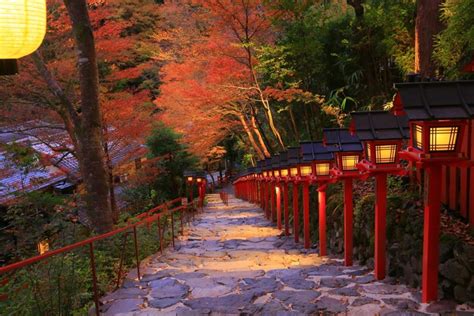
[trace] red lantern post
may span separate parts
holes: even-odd
[[[293,230],[294,240],[297,244],[299,241],[299,190],[298,186],[299,180],[299,172],[298,165],[300,161],[300,147],[289,147],[287,152],[289,175],[288,181],[292,183],[292,197],[293,219]]]
[[[473,162],[468,159],[466,153],[463,149],[463,140],[464,132],[468,123],[474,116],[474,81],[467,81],[445,82],[420,82],[396,84],[394,88],[398,89],[397,102],[394,102],[394,110],[396,114],[406,113],[409,119],[410,133],[410,146],[399,154],[402,158],[416,163],[417,168],[424,168],[426,172],[424,214],[424,223],[422,273],[422,302],[426,303],[437,299],[439,255],[441,176],[443,166],[472,166]],[[472,143],[466,145],[464,150],[471,150]]]
[[[405,175],[406,171],[399,163],[399,153],[403,140],[409,139],[408,120],[407,116],[397,117],[389,112],[383,111],[373,111],[371,112],[356,112],[352,113],[352,122],[351,126],[352,132],[356,134],[363,143],[365,152],[365,159],[356,165],[366,176],[374,176],[376,181],[375,229],[375,275],[376,279],[380,280],[385,278],[386,271],[386,231],[387,185],[387,177],[389,174],[398,175]]]
[[[356,164],[360,161],[363,149],[360,141],[357,136],[351,135],[347,129],[324,129],[324,143],[328,148],[329,151],[335,153],[336,167],[330,171],[330,175],[344,182],[344,255],[345,265],[348,266],[352,265],[353,241],[353,198],[352,194],[353,188],[353,179],[361,177]]]
[[[320,256],[324,256],[327,254],[326,243],[326,189],[328,184],[335,182],[335,178],[331,177],[330,171],[334,163],[334,155],[325,147],[321,141],[317,141],[315,142],[305,142],[301,143],[302,156],[302,160],[311,164],[311,176],[309,176],[309,184],[318,184],[318,204],[319,208],[318,211],[319,233],[319,246]]]

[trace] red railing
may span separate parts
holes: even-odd
[[[124,266],[126,240],[129,234],[133,234],[133,244],[136,269],[138,280],[141,278],[140,267],[140,249],[137,234],[137,228],[145,226],[150,230],[150,225],[156,223],[157,227],[157,233],[159,240],[159,252],[163,251],[167,226],[170,224],[171,232],[171,243],[174,248],[175,236],[175,221],[179,219],[180,233],[183,234],[184,228],[184,222],[190,220],[190,214],[194,219],[194,214],[197,209],[196,200],[190,204],[184,204],[173,207],[179,202],[187,200],[184,198],[177,198],[147,211],[133,218],[130,222],[137,221],[109,232],[83,240],[61,248],[49,251],[43,254],[20,261],[0,268],[0,287],[8,285],[9,277],[3,276],[8,273],[16,273],[20,269],[28,267],[36,263],[47,263],[47,259],[70,252],[77,249],[88,246],[88,255],[90,263],[90,269],[95,310],[96,315],[100,314],[99,294],[96,261],[94,249],[94,244],[100,241],[109,239],[115,235],[123,234],[123,240],[120,252],[120,256],[119,267],[117,273],[117,281],[115,282],[115,288],[119,287],[123,276],[122,274]],[[0,303],[10,300],[9,293],[0,293]],[[24,284],[20,288],[27,288],[28,284]],[[0,307],[0,315],[3,311]]]

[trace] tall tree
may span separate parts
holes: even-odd
[[[74,123],[72,127],[77,140],[77,152],[80,157],[81,173],[87,193],[85,198],[88,214],[93,223],[97,232],[104,232],[110,230],[113,226],[111,205],[109,198],[109,190],[108,173],[104,161],[104,152],[102,120],[99,103],[99,80],[94,38],[93,32],[89,17],[86,0],[64,0],[72,24],[72,28],[77,52],[77,66],[79,74],[80,88],[80,116],[69,100],[63,100],[63,105],[67,110],[68,121]],[[55,88],[49,81],[50,90]]]
[[[423,77],[435,77],[437,68],[436,63],[433,57],[434,45],[436,35],[442,30],[442,24],[440,20],[440,7],[443,1],[444,0],[418,0],[415,33],[415,63],[414,68],[415,72],[420,74]]]

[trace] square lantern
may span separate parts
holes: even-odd
[[[185,171],[184,174],[184,176],[187,182],[190,184],[194,181],[195,176],[195,172],[189,171]]]
[[[300,148],[301,160],[299,166],[299,173],[300,177],[307,179],[313,176],[313,155],[312,142],[308,141],[304,142],[300,142]]]
[[[263,164],[263,160],[259,160],[258,162],[257,160],[257,166],[255,170],[256,176],[257,180],[258,179],[262,178],[263,174],[262,175],[263,169],[262,171]]]
[[[344,175],[355,175],[359,173],[357,165],[362,158],[363,148],[361,143],[358,137],[350,133],[348,129],[323,129],[324,137],[324,145],[327,146],[328,151],[334,153],[336,162],[335,167]]]
[[[301,143],[301,147],[302,151],[303,161],[312,161],[312,175],[318,180],[328,180],[330,177],[330,170],[332,169],[334,162],[334,154],[328,150],[328,148],[324,145],[322,141],[317,141],[313,142],[309,142]]]
[[[273,155],[271,159],[272,168],[273,176],[273,177],[278,178],[280,177],[280,159],[279,155]]]
[[[269,179],[267,178],[272,177],[272,163],[271,158],[265,158],[263,165],[264,165],[263,171],[263,175],[265,179]]]
[[[294,178],[299,176],[300,172],[299,170],[300,156],[301,152],[300,151],[300,147],[289,147],[287,153],[288,163],[289,173],[290,177]]]
[[[282,151],[284,152],[280,152],[279,156],[280,160],[279,162],[280,168],[280,177],[284,179],[285,180],[287,179],[289,175],[288,160],[288,152],[286,151]]]
[[[409,139],[409,131],[408,118],[405,116],[396,116],[387,111],[372,111],[368,112],[355,112],[351,113],[352,118],[351,129],[352,133],[356,134],[363,143],[365,154],[365,159],[361,165],[370,169],[382,169],[399,168],[399,152],[405,140]]]
[[[442,81],[438,82],[415,82],[395,84],[395,87],[398,91],[394,101],[395,114],[405,113],[409,121],[410,136],[410,143],[407,151],[419,160],[434,160],[442,161],[448,159],[467,159],[466,153],[462,152],[462,143],[468,121],[474,116],[474,81]]]
[[[197,183],[199,184],[205,181],[206,179],[205,173],[203,172],[195,172],[194,177]]]

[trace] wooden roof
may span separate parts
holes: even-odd
[[[454,119],[469,119],[474,117],[474,81],[440,81],[436,82],[421,82],[399,83],[394,85],[400,96],[404,111],[410,120],[431,120]]]
[[[333,153],[324,145],[322,141],[317,141],[313,142],[310,141],[306,142],[300,142],[302,158],[303,161],[323,161],[332,160],[334,157]]]
[[[352,135],[348,129],[336,128],[330,129],[323,129],[324,139],[324,143],[327,147],[330,152],[359,152],[363,151],[363,148],[359,138],[355,135]]]
[[[409,133],[408,116],[396,116],[387,111],[369,111],[367,112],[355,112],[351,113],[352,119],[352,128],[361,141],[376,140],[386,140],[409,139]]]

